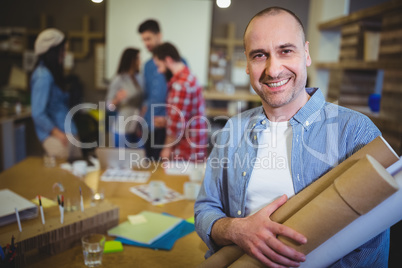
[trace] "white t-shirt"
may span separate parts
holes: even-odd
[[[246,202],[246,215],[253,214],[285,193],[289,198],[295,194],[291,175],[291,158],[292,138],[293,132],[290,124],[287,120],[286,122],[270,122],[270,127],[263,131],[257,134],[257,137],[259,146],[255,163],[247,189]]]

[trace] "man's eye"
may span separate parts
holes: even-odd
[[[292,50],[288,49],[284,50],[283,49],[282,54],[288,54],[292,52]]]
[[[257,59],[261,58],[265,56],[263,53],[259,53],[261,54],[256,54],[255,53],[254,58]]]

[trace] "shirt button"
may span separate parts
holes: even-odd
[[[300,181],[299,174],[297,174],[297,180]]]
[[[254,134],[254,140],[258,139],[257,138],[256,134],[255,136]]]
[[[243,177],[246,176],[246,172],[244,171],[242,174]]]
[[[264,125],[266,122],[264,119],[261,123]]]
[[[255,122],[252,126],[253,127],[257,126],[256,125]]]
[[[309,126],[310,122],[309,124],[309,121],[306,121],[305,125],[306,123],[306,126]]]
[[[239,209],[237,213],[240,217],[241,214],[241,211]]]

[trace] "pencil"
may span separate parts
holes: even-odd
[[[81,211],[84,212],[84,206],[82,192],[81,187],[79,187],[80,193],[80,199]]]
[[[18,225],[19,231],[22,232],[22,229],[20,220],[19,213],[17,208],[15,208],[15,211]]]
[[[39,195],[38,195],[40,210],[42,222],[43,225],[45,225],[45,220],[43,208],[41,200],[41,196]]]

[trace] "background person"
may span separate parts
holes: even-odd
[[[379,130],[367,117],[357,112],[326,102],[319,88],[305,88],[307,77],[307,68],[311,63],[308,44],[305,40],[303,27],[299,19],[291,11],[277,7],[263,10],[253,17],[246,29],[244,36],[245,52],[247,59],[246,71],[250,78],[250,83],[262,100],[262,107],[252,109],[230,119],[224,129],[218,133],[215,146],[209,158],[205,177],[198,197],[195,204],[195,223],[197,232],[210,249],[206,256],[208,257],[224,245],[236,244],[247,253],[269,267],[296,267],[305,260],[305,255],[277,240],[278,234],[302,244],[309,243],[303,235],[288,227],[270,220],[270,215],[290,197],[300,191],[375,138],[380,135]],[[359,247],[332,265],[332,267],[387,267],[389,246],[389,229]],[[268,157],[277,160],[276,164],[266,167],[260,162]]]
[[[203,161],[206,156],[207,138],[207,127],[205,113],[205,101],[202,95],[202,89],[199,85],[196,78],[182,60],[177,49],[171,43],[164,43],[153,49],[153,56],[158,72],[164,74],[168,82],[167,113],[166,117],[167,135],[164,148],[161,153],[161,159],[172,159],[196,161]]]
[[[140,68],[140,63],[139,50],[134,48],[126,48],[122,54],[117,71],[117,74],[113,79],[108,88],[108,92],[106,98],[108,110],[117,111],[117,116],[114,123],[112,131],[115,137],[115,145],[119,147],[127,147],[131,144],[132,146],[140,141],[140,136],[138,130],[139,124],[137,119],[134,118],[130,119],[131,116],[140,116],[140,112],[143,99],[143,92],[139,82],[140,78],[139,72]],[[141,142],[136,146],[137,147],[141,147]],[[123,124],[121,123],[126,120],[129,120]]]
[[[145,96],[144,107],[142,113],[149,128],[148,135],[145,145],[146,154],[148,158],[159,159],[162,148],[165,142],[166,134],[166,127],[165,123],[166,109],[165,107],[167,94],[167,83],[163,74],[158,73],[157,68],[151,57],[144,65],[144,90]],[[152,52],[153,49],[161,43],[162,36],[158,22],[155,20],[146,20],[139,26],[138,31],[141,35],[141,37],[148,51]]]
[[[59,158],[66,159],[68,158],[73,159],[82,157],[81,149],[75,146],[70,142],[77,134],[76,126],[71,121],[71,132],[66,132],[65,127],[65,120],[69,110],[69,95],[65,87],[63,69],[63,61],[65,56],[66,44],[65,35],[59,30],[52,27],[41,32],[36,39],[34,46],[35,54],[39,57],[35,68],[32,74],[30,83],[31,89],[31,97],[32,101],[31,105],[32,111],[32,115],[37,135],[43,147],[47,154]]]

